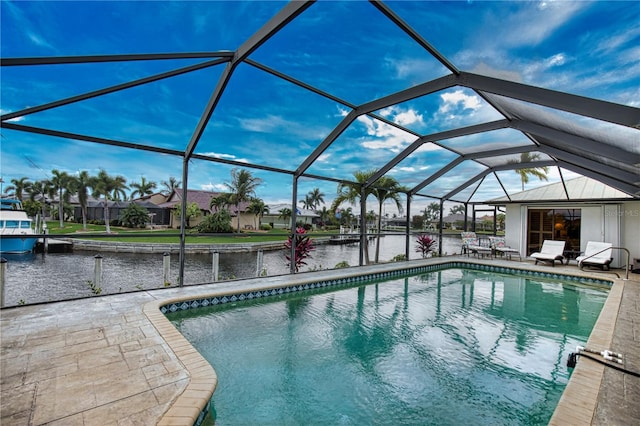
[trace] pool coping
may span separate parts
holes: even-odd
[[[319,279],[317,274],[255,279],[232,282],[213,292],[203,292],[196,297],[192,294],[147,302],[143,307],[143,312],[185,368],[190,378],[186,387],[163,416],[157,425],[199,425],[206,414],[218,381],[215,370],[171,323],[163,312],[190,309],[217,303],[212,300],[217,298],[219,303],[232,303],[251,293],[260,293],[260,297],[270,297],[290,292],[326,287],[352,286],[359,282],[377,278],[392,278],[400,275],[434,271],[455,267],[462,267],[497,272],[511,272],[522,273],[536,277],[573,280],[580,284],[586,281],[597,284],[610,283],[609,294],[588,341],[588,347],[609,349],[611,342],[621,298],[624,282],[610,277],[604,277],[581,271],[546,267],[532,268],[531,263],[521,262],[490,264],[472,259],[439,258],[420,261],[405,262],[323,271]],[[592,363],[580,363],[572,374],[549,424],[589,424],[595,413],[599,389],[606,367]],[[322,282],[336,281],[328,286]],[[592,391],[585,394],[585,386]]]
[[[603,382],[606,366],[601,363],[588,362],[578,362],[563,393],[549,424],[558,426],[570,424],[592,424],[595,416],[600,392]],[[616,279],[614,283],[591,333],[585,347],[598,351],[611,350],[617,320],[624,290],[627,281]]]

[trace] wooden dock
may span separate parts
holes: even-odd
[[[57,239],[51,238],[47,238],[46,244],[43,238],[39,238],[36,244],[34,249],[36,253],[68,253],[73,251],[73,243],[68,240]]]

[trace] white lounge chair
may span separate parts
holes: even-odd
[[[565,241],[549,240],[545,240],[540,251],[540,252],[531,253],[530,257],[534,258],[536,264],[540,261],[552,262],[552,266],[555,266],[555,261],[558,260],[562,262],[563,258],[563,254],[565,245]]]
[[[584,266],[598,266],[604,270],[609,268],[609,266],[612,261],[612,243],[588,241],[586,246],[584,255],[578,256],[576,260],[580,269]]]

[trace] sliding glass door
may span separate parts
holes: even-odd
[[[571,252],[580,250],[580,239],[581,209],[528,209],[527,234],[527,255],[540,250],[544,240],[558,240],[565,241],[565,251]]]

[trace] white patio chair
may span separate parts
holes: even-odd
[[[565,245],[565,241],[549,240],[544,240],[540,252],[531,253],[530,257],[535,258],[535,263],[537,266],[538,261],[542,261],[551,262],[552,266],[555,266],[555,261],[558,260],[562,262],[563,258],[563,254]]]
[[[604,270],[608,270],[609,266],[613,259],[611,255],[612,253],[612,243],[588,241],[586,246],[584,255],[578,256],[576,259],[581,270],[584,266],[596,266],[601,268]]]

